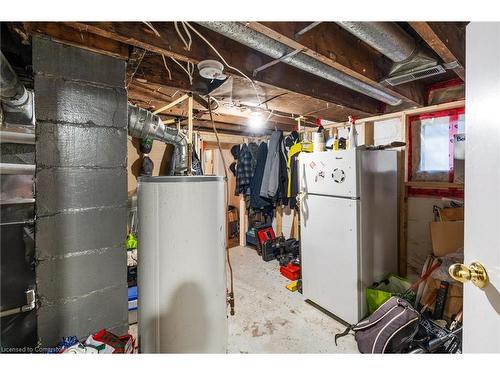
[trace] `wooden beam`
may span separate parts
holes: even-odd
[[[286,91],[267,84],[258,83],[257,88],[267,100],[265,105],[261,105],[280,117],[272,116],[270,122],[290,123],[296,125],[294,118],[303,114],[305,120],[313,122],[317,117],[334,121],[341,121],[352,115],[357,118],[372,116],[367,112],[352,109],[326,102],[322,100],[294,92]],[[206,93],[208,87],[203,87],[204,82],[200,79],[195,78],[191,88],[186,74],[174,63],[167,61],[173,79],[170,80],[166,70],[162,70],[163,62],[159,55],[151,55],[144,58],[135,76],[137,81],[146,86],[153,86],[164,88],[176,90],[200,92]],[[231,112],[241,112],[245,103],[253,101],[255,96],[252,87],[244,78],[233,76],[233,98],[238,98],[238,102],[242,103],[242,108],[232,107]],[[280,115],[288,115],[289,119],[283,117]]]
[[[390,70],[392,64],[387,58],[377,51],[365,44],[360,42],[357,38],[332,22],[323,22],[307,33],[296,38],[297,32],[303,28],[306,23],[300,22],[248,22],[247,27],[259,32],[296,50],[300,50],[304,53],[350,76],[377,88],[403,100],[407,106],[424,106],[423,87],[418,83],[396,87],[388,87],[379,83]]]
[[[443,182],[427,181],[407,181],[406,184],[407,187],[421,188],[428,189],[450,189],[450,188],[462,190],[464,189],[464,184],[462,183]]]
[[[161,107],[164,107],[166,103],[172,103],[177,97],[177,95],[182,96],[183,92],[168,87],[161,87],[152,85],[144,84],[134,81],[129,87],[129,97],[133,103],[139,101],[145,109],[156,111]],[[253,132],[248,126],[248,120],[243,113],[239,116],[225,113],[222,109],[214,113],[215,121],[219,123],[221,122],[231,124],[240,125],[245,128],[248,132]],[[294,129],[295,123],[292,119],[288,119],[281,117],[273,117],[268,120],[267,128],[272,129],[276,128],[285,131],[290,131]],[[174,116],[188,117],[187,105],[184,104],[176,106],[171,106],[167,109],[162,111],[162,114]],[[199,103],[195,103],[195,107],[194,112],[196,116],[195,121],[209,121],[210,116]],[[177,92],[179,92],[175,97],[169,94]]]
[[[399,177],[400,181],[399,190],[399,240],[398,263],[399,276],[406,277],[407,273],[407,244],[408,238],[407,234],[408,220],[408,188],[405,183],[407,164],[406,159],[407,151],[403,147],[399,154]],[[406,123],[401,125],[405,127]]]
[[[129,54],[129,58],[127,62],[126,73],[126,87],[128,88],[134,77],[145,56],[146,52],[145,50],[135,47],[133,47]]]
[[[374,145],[374,122],[370,121],[363,123],[364,129],[364,145]]]
[[[256,133],[248,127],[244,118],[237,118],[234,116],[216,116],[215,122],[216,130],[221,131],[230,132],[238,134],[251,134]],[[193,130],[203,129],[207,131],[212,131],[213,127],[211,121],[205,114],[202,118],[197,118],[193,119]],[[134,104],[146,109],[150,110],[154,108],[156,103],[159,103],[156,105],[162,105],[158,102],[149,100],[148,102],[142,98],[136,98],[133,93],[129,95],[129,100]],[[170,116],[183,118],[183,120],[187,119],[185,111],[181,108],[174,108],[169,110],[168,115]],[[270,130],[265,130],[261,133],[266,134],[270,132]],[[161,118],[166,118],[163,114]],[[237,121],[241,123],[236,123]]]
[[[128,44],[183,61],[190,61],[194,63],[207,59],[219,59],[216,55],[201,39],[194,35],[191,51],[186,51],[175,30],[172,23],[165,22],[153,24],[162,37],[157,37],[148,27],[141,23],[134,22],[120,23],[101,22],[83,23],[70,22],[65,24],[80,30],[95,34],[124,43]],[[292,92],[296,92],[342,106],[353,110],[357,110],[372,114],[381,112],[380,102],[367,96],[355,92],[349,89],[287,65],[283,64],[278,64],[260,73],[258,81]],[[237,67],[250,77],[254,69],[271,61],[272,59],[254,50],[222,36],[198,25],[194,26],[211,42],[230,64]]]
[[[242,246],[246,246],[246,233],[248,229],[248,219],[246,209],[246,203],[245,198],[243,194],[240,194],[239,197],[240,198],[239,203],[239,245]]]
[[[441,58],[446,63],[450,63],[457,62],[459,66],[452,70],[465,82],[465,25],[454,22],[408,22],[411,26],[424,40]]]
[[[221,143],[234,144],[240,144],[244,142],[244,136],[242,135],[223,134],[219,133],[219,139]],[[216,143],[217,141],[215,134],[212,132],[204,131],[200,131],[196,133],[198,133],[202,142],[212,142]]]
[[[261,132],[257,133],[250,128],[245,123],[241,124],[231,122],[225,117],[223,117],[219,120],[214,121],[217,131],[227,131],[239,134],[253,135],[258,134],[264,134],[262,135],[270,134],[271,129],[265,129]],[[213,129],[210,119],[202,118],[194,118],[193,121],[193,131],[200,129],[204,129],[208,131],[212,131]],[[186,120],[182,113],[174,111],[170,112],[170,116],[174,116],[182,118],[182,120]],[[143,108],[148,108],[147,103],[142,102],[134,100],[133,103]],[[187,125],[186,121],[183,126]]]
[[[184,94],[184,95],[165,105],[153,111],[153,114],[158,114],[164,112],[177,105],[183,102],[190,97],[189,96],[188,94]],[[192,110],[192,103],[189,107],[190,110]]]
[[[368,122],[372,122],[381,121],[408,116],[412,116],[425,113],[430,113],[438,111],[465,107],[465,100],[452,101],[454,102],[445,103],[424,107],[413,109],[406,110],[382,115],[363,118],[357,120],[358,123]],[[338,127],[343,127],[347,126],[347,122],[339,122],[326,125],[323,127],[326,129]]]
[[[278,236],[282,236],[283,234],[283,207],[280,203],[276,208],[275,210],[276,216],[276,235]]]
[[[23,24],[26,32],[30,34],[34,33],[39,34],[46,35],[52,38],[53,40],[103,54],[122,59],[128,59],[129,56],[128,45],[120,42],[91,33],[82,30],[75,32],[75,29],[59,22],[27,22]]]

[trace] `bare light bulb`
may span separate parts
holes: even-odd
[[[251,112],[249,116],[248,122],[250,127],[257,129],[262,128],[265,122],[263,117],[261,113],[259,112]]]

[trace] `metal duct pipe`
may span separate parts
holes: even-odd
[[[401,104],[401,99],[346,74],[303,53],[297,53],[291,56],[286,56],[294,51],[294,50],[286,45],[249,28],[242,24],[237,22],[210,22],[205,21],[197,23],[213,31],[221,34],[227,37],[275,59],[282,59],[282,62],[330,81],[339,84],[393,106]]]
[[[32,92],[27,90],[19,80],[16,74],[2,52],[0,52],[0,99],[4,106],[4,109],[7,115],[11,113],[13,114],[14,121],[24,124],[34,125],[34,117],[33,96]]]
[[[337,24],[369,45],[390,59],[394,62],[401,62],[410,58],[415,51],[416,47],[414,39],[410,36],[400,27],[396,23],[390,22],[337,22]]]
[[[155,115],[151,112],[133,105],[128,105],[128,131],[131,136],[139,138],[148,138],[175,145],[174,158],[174,171],[176,175],[181,175],[188,171],[188,144],[186,136],[175,128],[165,126],[159,116]]]

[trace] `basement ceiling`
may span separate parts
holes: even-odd
[[[465,52],[465,22],[398,22],[402,30],[415,40],[416,45],[423,46],[440,64],[447,63],[454,67],[443,74],[392,87],[381,83],[391,69],[392,61],[375,49],[333,22],[324,22],[314,25],[310,22],[243,22],[246,27],[314,58],[346,75],[401,99],[401,104],[393,107],[371,97],[291,66],[280,61],[254,74],[255,70],[273,62],[273,58],[195,23],[189,22],[235,69],[225,67],[225,72],[231,77],[221,87],[199,76],[197,69],[193,70],[192,81],[184,70],[188,70],[188,61],[192,69],[199,61],[209,59],[222,60],[196,33],[191,32],[192,43],[188,50],[171,22],[155,22],[149,25],[139,22],[53,22],[48,23],[11,23],[8,27],[29,42],[29,36],[35,33],[46,35],[56,40],[127,60],[127,81],[130,101],[142,107],[154,110],[172,101],[184,92],[191,91],[204,96],[211,91],[219,102],[215,118],[218,128],[227,132],[248,133],[247,117],[260,101],[258,108],[268,119],[267,129],[292,130],[296,124],[295,118],[303,115],[305,124],[313,126],[317,118],[333,121],[345,121],[349,115],[359,118],[425,105],[426,93],[430,85],[459,77],[464,80]],[[195,109],[195,125],[201,128],[209,128],[207,108],[197,102]],[[182,119],[186,117],[185,108],[177,107],[162,116],[174,116]],[[243,75],[253,78],[255,88]],[[309,26],[315,26],[302,33]]]

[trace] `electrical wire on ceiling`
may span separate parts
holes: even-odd
[[[262,101],[257,89],[257,88],[253,80],[250,78],[240,70],[233,66],[229,64],[215,47],[197,30],[188,22],[182,22],[188,27],[206,43],[218,56],[227,67],[235,71],[241,75],[250,82],[255,92],[257,100],[258,105],[259,107]]]
[[[151,22],[147,21],[142,21],[143,23],[151,29],[156,36],[161,38],[161,36],[159,32],[155,29]]]
[[[167,65],[166,60],[164,55],[162,53],[161,57],[162,55],[162,61],[163,59],[164,66],[167,71],[169,76],[169,80],[172,80],[172,77],[171,72]]]
[[[195,68],[195,66],[193,62],[187,61],[187,70],[178,60],[171,56],[170,58],[188,75],[190,83],[191,86],[193,82],[193,76]]]
[[[268,121],[273,117],[285,118],[290,120],[294,120],[296,119],[294,115],[293,114],[287,115],[280,114],[274,112],[275,110],[266,109],[259,107],[246,106],[242,105],[237,105],[232,102],[231,103],[225,102],[224,104],[229,107],[246,108],[252,110],[252,109],[256,109],[262,112],[268,113],[268,118],[267,116],[266,121]],[[318,125],[315,123],[304,119],[300,121],[304,124],[307,124],[315,127]],[[221,106],[221,105],[218,101],[219,107]],[[213,101],[215,98],[211,97]]]
[[[262,102],[261,97],[253,80],[237,68],[229,64],[215,47],[197,30],[192,26],[189,22],[181,21],[182,26],[186,33],[188,40],[186,40],[180,31],[178,26],[178,22],[174,22],[174,26],[177,33],[185,46],[186,50],[190,51],[192,43],[192,38],[188,28],[189,28],[199,36],[218,56],[227,67],[237,72],[250,82],[255,92],[257,101],[259,107]],[[192,84],[192,76],[194,72],[194,64],[188,60],[188,69],[186,70],[175,58],[171,57],[172,60],[174,61],[186,72],[190,79],[190,83]],[[160,34],[154,27],[151,22],[145,21],[141,21],[152,30],[157,37],[161,38]]]
[[[178,35],[183,43],[186,50],[190,51],[192,44],[192,37],[189,28],[208,45],[213,50],[226,66],[228,68],[234,70],[250,82],[257,98],[257,106],[252,108],[257,108],[260,110],[269,114],[266,120],[267,122],[272,117],[278,117],[290,119],[295,119],[292,115],[288,116],[274,113],[274,110],[260,108],[261,104],[268,102],[266,101],[263,102],[254,81],[237,68],[229,64],[217,49],[196,29],[187,21],[181,21],[181,25],[182,25],[187,37],[187,39],[183,36],[178,26],[178,22],[174,22],[174,26]],[[171,56],[169,57],[188,75],[191,86],[192,85],[195,66],[192,62],[188,60],[186,69],[177,59]],[[142,22],[151,29],[157,37],[161,38],[160,34],[150,22],[144,21]],[[169,75],[169,79],[172,80],[171,72],[166,63],[164,55],[162,54],[164,65]],[[209,106],[210,108],[210,100],[216,101],[217,106],[214,110],[220,109],[220,103],[213,97],[209,96]],[[306,120],[301,120],[305,124],[316,126],[316,124]],[[209,108],[210,115],[212,116],[212,109]]]
[[[185,39],[180,30],[178,26],[178,22],[176,20],[174,23],[174,26],[178,35],[184,44],[187,51],[190,51],[191,49],[192,40],[191,35],[188,28],[187,27],[184,22],[181,22],[182,25],[185,32],[187,36],[188,40]]]

